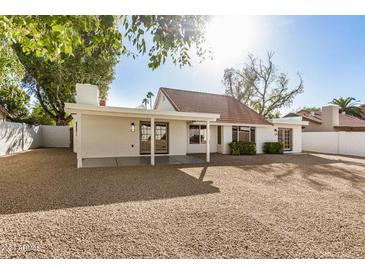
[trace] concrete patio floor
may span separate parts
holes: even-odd
[[[150,165],[150,158],[147,154],[146,156],[136,157],[115,157],[97,158],[93,158],[83,159],[83,167],[114,167],[133,166],[146,165]],[[159,155],[155,157],[155,165],[168,165],[189,164],[201,164],[206,162],[202,159],[191,155],[171,156]]]

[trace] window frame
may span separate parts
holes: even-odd
[[[240,132],[248,132],[249,135],[248,140],[248,142],[252,142],[256,142],[256,127],[248,126],[243,126],[235,125],[233,126],[232,127],[232,142],[237,142],[241,141],[239,137],[240,137]],[[236,137],[234,141],[234,127],[236,132],[236,134],[235,132]],[[241,128],[245,128],[245,130],[241,130]],[[252,134],[254,138],[254,140],[252,140],[252,139]],[[254,134],[251,133],[254,132]],[[243,141],[246,142],[247,142],[247,141]]]
[[[205,125],[189,125],[189,145],[198,145],[202,144],[206,145],[207,143],[207,126]],[[197,126],[199,133],[199,142],[196,142],[192,143],[191,141],[190,130],[191,132],[191,127],[195,127],[195,131]],[[205,137],[205,141],[202,141],[204,137]],[[205,132],[203,135],[202,132],[204,130]],[[204,128],[204,129],[202,129],[203,126]]]

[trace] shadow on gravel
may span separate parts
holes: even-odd
[[[244,171],[251,170],[270,176],[275,176],[283,181],[293,180],[291,176],[300,176],[304,178],[307,185],[315,190],[320,191],[327,188],[328,184],[319,177],[338,178],[352,182],[352,186],[365,194],[365,178],[361,173],[355,174],[345,166],[333,165],[345,162],[318,157],[310,154],[292,155],[272,155],[236,156],[213,154],[211,164],[201,164],[183,165],[185,167],[201,167],[200,176],[194,177],[180,170],[182,165],[142,166],[114,168],[94,168],[76,169],[76,155],[67,149],[38,149],[10,157],[0,158],[0,214],[9,214],[40,211],[78,207],[104,205],[116,203],[162,199],[219,193],[220,189],[212,184],[214,182],[204,180],[207,167],[222,166],[233,166]],[[365,165],[351,162],[346,164],[365,167]],[[205,157],[205,155],[198,155],[196,157]]]
[[[0,159],[0,214],[11,214],[25,212],[30,212],[77,207],[92,206],[137,201],[142,201],[218,193],[219,189],[212,185],[212,181],[204,181],[205,168],[202,169],[202,174],[198,179],[179,170],[182,166],[141,166],[117,168],[93,168],[77,169],[75,156],[71,151],[59,149],[39,149],[19,155]]]

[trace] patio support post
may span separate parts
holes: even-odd
[[[150,146],[151,154],[150,152],[151,161],[151,165],[154,166],[155,164],[155,121],[154,117],[151,117],[151,142]]]
[[[207,137],[206,146],[207,144],[206,151],[206,162],[209,163],[210,161],[210,123],[208,120],[206,123],[207,133]]]
[[[80,112],[77,116],[76,122],[77,124],[77,168],[82,168],[82,143],[81,138],[82,134],[81,130],[82,126],[82,115]]]

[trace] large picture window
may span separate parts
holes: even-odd
[[[189,143],[192,144],[206,144],[207,140],[207,132],[206,125],[190,125],[189,128]]]
[[[232,126],[232,141],[254,142],[255,142],[255,127],[237,126]]]

